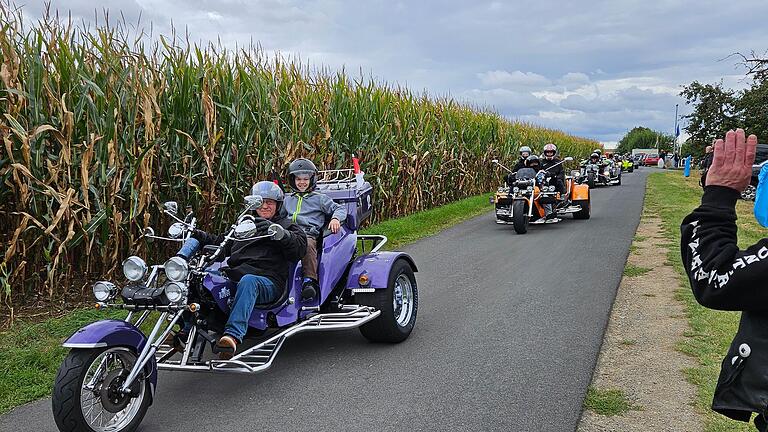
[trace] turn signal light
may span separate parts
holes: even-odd
[[[364,287],[369,285],[370,284],[370,280],[367,274],[361,274],[358,279],[358,282],[361,287]]]

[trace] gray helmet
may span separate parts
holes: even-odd
[[[298,191],[295,181],[296,175],[310,175],[310,183],[308,191],[315,189],[317,169],[313,162],[304,158],[300,158],[293,161],[289,166],[289,185],[296,191]]]
[[[252,195],[258,195],[265,199],[271,199],[277,202],[276,214],[278,213],[282,206],[284,199],[284,194],[281,188],[273,182],[269,181],[260,181],[252,186],[250,193]]]
[[[519,154],[522,156],[523,153],[526,152],[530,155],[533,154],[532,149],[528,146],[521,146],[519,150]]]

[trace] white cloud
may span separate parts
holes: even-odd
[[[258,44],[267,52],[295,56],[318,67],[326,66],[374,77],[378,81],[406,85],[418,92],[425,89],[435,96],[448,94],[480,106],[493,107],[506,117],[526,120],[607,142],[616,141],[631,127],[639,125],[669,131],[674,123],[674,104],[679,103],[682,115],[690,109],[678,95],[682,86],[692,81],[717,82],[722,78],[726,86],[744,88],[743,70],[735,68],[736,59],[720,60],[732,53],[763,49],[768,46],[768,32],[764,31],[764,17],[768,15],[768,1],[744,0],[737,7],[719,0],[700,0],[694,14],[683,0],[667,0],[653,3],[624,0],[593,2],[586,9],[582,3],[562,0],[541,0],[526,2],[443,0],[404,1],[312,0],[115,0],[51,0],[62,16],[70,9],[75,22],[93,22],[94,12],[107,8],[113,21],[123,15],[132,26],[141,17],[141,25],[152,23],[154,34],[169,33],[171,20],[181,36],[188,29],[191,41],[220,41],[227,47]],[[42,16],[43,1],[31,2],[24,6],[28,21]]]
[[[544,76],[531,72],[515,71],[511,72],[499,70],[478,73],[477,75],[483,85],[487,87],[536,87],[549,85],[550,81]]]

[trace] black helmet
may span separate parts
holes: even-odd
[[[294,191],[298,191],[295,181],[296,175],[310,175],[310,183],[307,191],[311,191],[314,190],[316,183],[316,175],[318,170],[311,160],[300,158],[293,161],[289,166],[289,183]]]
[[[284,194],[282,190],[278,185],[271,181],[260,181],[252,186],[250,193],[252,195],[258,195],[265,199],[271,199],[277,202],[276,213],[274,214],[278,214],[282,206],[284,199]]]
[[[600,157],[600,156],[597,152],[593,152],[590,156],[590,159],[599,159]]]
[[[593,151],[594,154],[595,152],[598,156],[599,158],[602,154],[602,150],[598,148]]]
[[[540,160],[538,156],[536,155],[531,155],[526,159],[525,163],[526,167],[532,168],[532,166],[535,162],[536,167],[540,166]]]

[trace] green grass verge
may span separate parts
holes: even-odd
[[[624,270],[623,275],[629,277],[634,277],[641,276],[651,271],[651,269],[630,264],[627,264]]]
[[[125,318],[125,312],[112,310],[105,312],[92,309],[76,309],[59,318],[47,319],[36,323],[16,322],[12,328],[0,333],[0,414],[5,413],[17,406],[50,394],[55,375],[62,360],[68,350],[59,345],[75,331],[88,323],[107,318]],[[397,247],[434,234],[445,228],[493,209],[488,199],[490,193],[462,200],[440,207],[401,218],[390,220],[367,228],[361,232],[387,235],[389,239],[388,247]]]
[[[468,198],[446,205],[407,216],[382,222],[362,230],[361,234],[379,234],[387,236],[389,240],[385,248],[396,248],[434,234],[446,228],[483,213],[489,211],[493,208],[489,201],[490,193]]]
[[[631,403],[627,398],[623,391],[616,389],[611,389],[603,390],[590,386],[588,389],[584,403],[584,407],[598,414],[606,416],[614,416],[623,414],[631,410],[641,410],[642,408]]]
[[[687,179],[679,172],[652,173],[648,179],[646,206],[649,211],[660,216],[664,235],[669,241],[664,244],[668,251],[668,262],[674,266],[679,276],[677,298],[684,302],[691,331],[686,333],[686,338],[679,346],[680,350],[696,359],[697,366],[685,371],[687,379],[698,387],[696,406],[705,416],[705,432],[752,431],[752,427],[745,423],[733,421],[712,411],[710,406],[722,359],[726,352],[737,329],[740,314],[736,312],[726,312],[707,309],[699,305],[694,298],[683,269],[679,248],[680,234],[680,224],[683,218],[699,205],[702,191],[698,184],[698,178],[694,176]],[[755,242],[764,236],[764,232],[754,219],[750,203],[741,202],[737,204],[739,243],[742,248]]]

